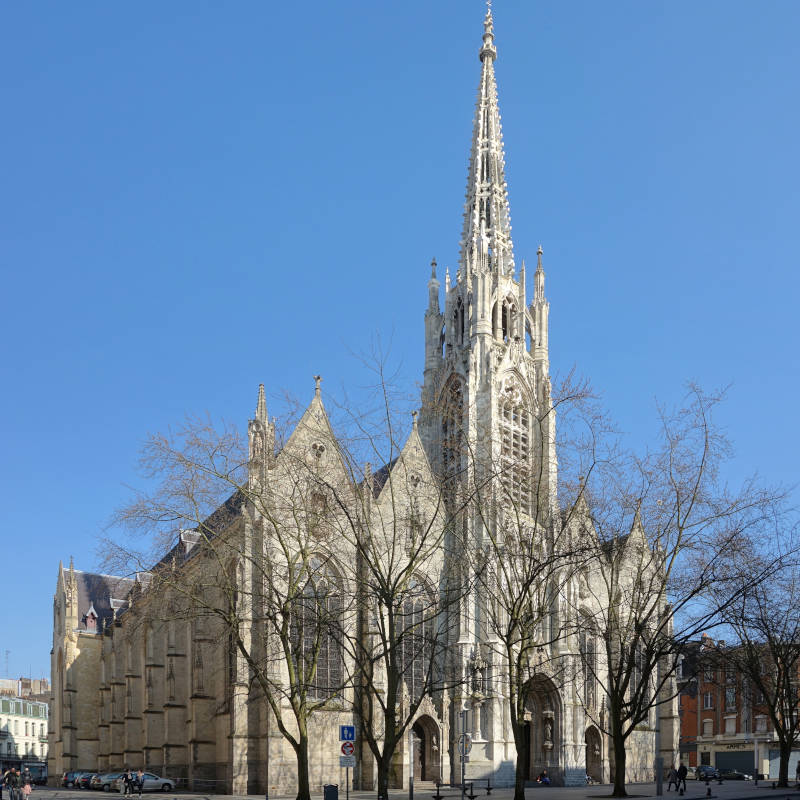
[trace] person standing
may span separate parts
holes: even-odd
[[[32,791],[32,780],[30,772],[27,768],[23,774],[21,779],[22,785],[22,800],[28,800],[29,797]]]
[[[144,774],[141,767],[137,770],[136,777],[136,784],[138,791],[139,798],[141,798],[143,789],[144,779]]]
[[[131,770],[127,767],[123,776],[123,784],[124,788],[123,795],[126,796],[133,793],[133,776]]]
[[[12,768],[8,784],[9,788],[10,800],[20,800],[20,793],[21,785],[19,771]]]
[[[679,789],[678,780],[678,775],[676,770],[673,765],[668,774],[668,791],[670,791],[673,784],[675,785],[675,789],[678,790]]]
[[[686,779],[688,771],[685,764],[681,763],[677,771],[677,787],[680,791],[681,785],[685,792],[686,790]]]

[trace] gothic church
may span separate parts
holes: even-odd
[[[399,468],[449,479],[464,469],[458,453],[469,450],[474,465],[500,464],[505,499],[535,527],[556,525],[559,514],[555,420],[551,407],[548,349],[548,315],[541,247],[532,278],[531,302],[524,261],[517,269],[513,249],[496,81],[493,21],[490,8],[483,25],[480,78],[472,137],[459,263],[455,276],[445,273],[442,294],[435,261],[428,284],[421,412],[398,461],[384,468],[374,491],[376,508],[385,501],[385,488]],[[167,622],[158,629],[138,624],[132,593],[147,577],[116,578],[77,571],[59,566],[54,604],[50,772],[54,777],[69,769],[104,770],[132,765],[185,781],[189,789],[279,795],[295,791],[294,753],[250,696],[252,689],[236,681],[211,628]],[[479,610],[486,598],[468,597],[453,610],[445,669],[452,688],[424,699],[412,724],[413,756],[405,738],[397,752],[392,784],[406,787],[409,780],[456,782],[459,776],[458,739],[464,724],[473,742],[466,776],[491,780],[493,786],[513,785],[517,751],[510,727],[503,673],[493,658],[491,635]],[[610,743],[592,721],[588,696],[568,681],[560,682],[544,673],[532,680],[526,711],[525,774],[531,778],[546,768],[556,784],[582,784],[588,772],[597,782],[610,780]],[[314,443],[331,434],[318,383],[314,398],[283,451],[277,452],[262,389],[250,428],[251,460],[265,466],[259,481],[287,470],[287,453],[312,451],[319,463],[334,471],[333,450]],[[352,710],[321,710],[314,721],[310,770],[313,791],[330,782],[344,783],[336,746],[336,726],[354,722]],[[676,719],[662,712],[649,728],[629,740],[631,779],[650,778],[659,727],[664,755],[675,752]],[[256,526],[258,514],[234,499],[218,510],[218,526]],[[375,786],[375,770],[369,750],[359,747],[356,774],[363,790]],[[178,546],[187,555],[197,544],[197,536],[186,530]],[[477,536],[482,522],[469,516],[462,521],[467,536]],[[451,569],[444,556],[429,560],[432,571]],[[567,645],[563,659],[578,659]],[[538,480],[530,479],[534,460]]]

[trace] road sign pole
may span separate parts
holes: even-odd
[[[413,730],[409,729],[409,800],[414,800],[414,739]]]
[[[349,800],[349,789],[350,781],[349,777],[350,775],[350,767],[346,767],[346,800]]]
[[[465,800],[465,748],[463,744],[459,746],[461,761],[461,796],[462,800]],[[461,742],[465,744],[466,740],[467,710],[465,709],[460,710],[462,735]]]

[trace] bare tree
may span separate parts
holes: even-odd
[[[341,513],[337,536],[349,542],[356,556],[345,567],[356,590],[358,625],[341,628],[339,637],[348,655],[349,680],[354,687],[353,702],[363,748],[361,787],[375,786],[378,797],[387,797],[391,783],[401,780],[399,757],[416,718],[423,710],[444,716],[446,691],[453,688],[453,679],[446,674],[445,653],[452,631],[452,616],[467,588],[453,573],[453,562],[462,549],[460,535],[451,523],[451,510],[445,506],[442,483],[428,460],[417,427],[417,414],[414,410],[412,429],[407,437],[407,418],[398,420],[406,399],[398,395],[395,380],[385,374],[386,359],[377,353],[363,362],[376,378],[371,404],[375,413],[357,414],[348,403],[342,406],[341,428],[348,432],[349,447],[340,446],[340,456],[348,470],[353,497],[342,495],[332,484],[324,488]],[[430,778],[439,779],[439,765],[429,765]],[[369,463],[373,461],[384,465],[373,473]],[[377,774],[370,774],[373,757]],[[369,459],[363,468],[361,457]]]
[[[485,653],[478,657],[490,663],[500,691],[507,698],[509,717],[516,752],[515,800],[522,800],[531,767],[530,700],[533,693],[562,691],[570,676],[563,654],[566,635],[571,631],[564,599],[579,568],[591,553],[574,531],[575,492],[581,492],[584,486],[562,482],[562,499],[572,496],[563,515],[559,510],[553,477],[555,457],[555,417],[558,412],[564,424],[557,444],[565,465],[570,458],[588,468],[598,456],[598,438],[605,429],[605,420],[597,412],[588,385],[575,382],[570,374],[553,398],[547,395],[537,416],[513,398],[500,407],[500,448],[487,453],[467,452],[464,482],[468,499],[465,514],[470,518],[473,534],[471,542],[472,566],[480,598]],[[541,746],[544,753],[558,749],[553,717],[541,719]],[[476,684],[469,698],[474,710],[484,702],[485,688]]]
[[[753,551],[745,561],[748,568],[763,572],[769,567],[769,580],[755,585],[746,585],[735,601],[724,608],[724,620],[734,635],[735,641],[718,642],[710,657],[749,681],[749,690],[740,701],[752,704],[753,710],[760,708],[770,720],[777,739],[780,756],[778,786],[787,788],[789,780],[789,762],[793,748],[800,739],[800,570],[797,560],[796,535],[791,535],[783,545],[790,551],[784,564],[774,565],[774,554],[761,555]]]
[[[179,431],[149,438],[142,456],[143,471],[154,487],[118,512],[115,522],[146,534],[149,546],[140,552],[117,542],[109,545],[109,557],[125,572],[148,570],[147,588],[137,602],[138,619],[148,613],[163,619],[213,618],[218,639],[229,649],[233,707],[261,700],[297,757],[298,799],[309,797],[309,732],[315,713],[353,709],[360,722],[362,785],[376,785],[379,796],[386,796],[404,737],[424,703],[442,704],[446,681],[443,664],[450,608],[461,594],[460,584],[442,580],[455,545],[439,483],[429,465],[414,422],[408,441],[400,442],[409,425],[397,424],[392,391],[384,379],[381,366],[378,410],[361,416],[344,403],[343,435],[335,436],[319,394],[278,447],[273,422],[268,421],[262,392],[246,445],[231,427],[218,431],[206,421],[191,420]],[[387,465],[374,473],[361,465],[364,454]]]
[[[657,753],[657,770],[663,753],[673,754],[677,719],[669,709],[678,692],[674,677],[687,643],[720,622],[751,587],[758,586],[769,575],[775,560],[757,564],[737,561],[732,555],[749,552],[749,541],[775,520],[780,494],[761,489],[751,480],[734,492],[721,479],[720,468],[731,448],[713,420],[713,412],[720,399],[692,387],[684,406],[671,413],[661,412],[661,444],[644,457],[616,460],[595,471],[587,482],[587,520],[596,530],[596,551],[582,585],[583,598],[576,609],[585,633],[580,651],[583,675],[577,684],[601,692],[604,700],[594,706],[593,721],[609,738],[613,752],[613,796],[625,796],[628,765],[625,746],[639,738],[658,742],[661,731],[668,735]]]
[[[153,488],[117,512],[115,522],[148,535],[148,548],[137,551],[116,541],[110,547],[110,557],[119,569],[146,570],[149,578],[141,600],[137,601],[138,617],[193,620],[200,615],[215,620],[216,637],[226,655],[231,712],[243,715],[244,706],[259,698],[268,708],[276,725],[297,756],[298,800],[309,799],[309,723],[314,713],[340,704],[339,697],[347,691],[344,655],[334,635],[350,614],[341,599],[353,590],[336,566],[344,560],[341,545],[329,535],[336,527],[337,509],[326,507],[318,489],[319,475],[324,472],[326,485],[336,484],[345,494],[348,475],[337,464],[335,439],[322,417],[308,412],[276,454],[273,422],[268,422],[262,393],[255,419],[250,422],[249,449],[231,426],[219,431],[206,421],[190,420],[179,431],[149,437],[142,454],[142,467]],[[167,550],[167,554],[153,563],[154,556]]]

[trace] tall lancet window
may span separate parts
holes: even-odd
[[[400,608],[402,619],[397,622],[403,629],[401,646],[399,655],[400,667],[411,700],[416,701],[426,692],[430,692],[431,664],[433,650],[435,601],[422,582],[412,579],[408,588],[408,592]]]
[[[454,498],[461,466],[461,454],[463,443],[463,395],[461,382],[454,376],[447,384],[442,397],[442,442],[443,474],[445,482],[445,491],[447,499],[453,500]]]
[[[464,344],[465,324],[465,318],[464,305],[462,299],[459,297],[454,312],[454,329],[455,341],[457,345],[461,346]]]
[[[343,610],[340,580],[331,562],[313,557],[308,568],[308,579],[292,611],[290,631],[293,664],[296,673],[305,685],[310,697],[322,698],[334,696],[341,690],[343,679],[343,654],[339,639]]]
[[[515,512],[534,516],[534,508],[532,486],[532,467],[530,455],[531,425],[531,416],[518,395],[506,400],[502,405],[500,425],[501,445],[501,481],[506,501],[511,504]]]

